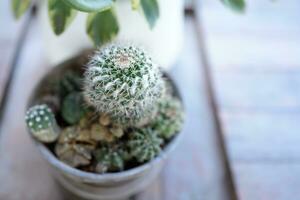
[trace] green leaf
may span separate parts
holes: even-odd
[[[151,29],[155,26],[156,22],[159,17],[159,7],[157,1],[158,0],[141,0],[141,5],[145,16]]]
[[[85,12],[89,12],[102,11],[110,8],[113,6],[114,2],[113,0],[63,0],[64,2],[68,4],[72,7],[78,10]]]
[[[224,3],[223,4],[227,6],[235,11],[240,12],[244,12],[245,10],[246,5],[244,0],[220,0]]]
[[[137,10],[140,6],[140,0],[131,0],[131,6],[133,10]]]
[[[119,30],[119,28],[117,20],[115,13],[113,9],[109,9],[101,12],[89,14],[87,21],[87,33],[96,46],[98,45],[102,45],[112,40],[118,34]]]
[[[15,18],[18,19],[24,14],[29,7],[31,2],[31,0],[12,0],[12,7],[13,13]]]
[[[65,121],[70,124],[75,124],[79,122],[79,121],[84,115],[86,111],[85,107],[84,106],[84,100],[82,94],[79,92],[75,92],[68,95],[63,99],[62,110],[62,116]]]
[[[49,0],[48,3],[48,11],[50,22],[50,23],[55,34],[58,35],[62,34],[70,24],[73,20],[76,14],[76,11],[66,4],[61,0]]]

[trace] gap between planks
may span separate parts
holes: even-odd
[[[217,104],[215,95],[214,90],[211,67],[208,59],[204,33],[203,32],[203,27],[201,19],[200,9],[199,2],[194,3],[193,9],[189,14],[193,17],[193,21],[196,28],[198,42],[199,44],[200,55],[202,62],[204,77],[205,87],[206,85],[207,97],[210,104],[210,108],[212,112],[213,121],[215,125],[216,131],[218,135],[218,140],[219,146],[221,150],[221,154],[225,168],[225,175],[228,182],[227,189],[230,195],[232,200],[238,200],[238,198],[234,176],[232,172],[232,169],[226,145],[226,140],[224,136],[222,125],[219,115],[219,109]]]
[[[14,76],[17,70],[18,65],[18,61],[24,45],[25,40],[27,36],[30,25],[31,19],[32,21],[34,10],[36,9],[32,8],[28,14],[26,15],[20,31],[20,33],[16,39],[18,39],[17,40],[14,51],[13,52],[12,60],[9,62],[11,63],[9,69],[8,77],[3,88],[2,99],[0,95],[0,131],[1,129],[2,124],[3,126],[3,119],[8,102],[9,96],[9,94],[11,90],[12,84],[14,80]],[[1,139],[1,131],[0,133],[0,141]]]

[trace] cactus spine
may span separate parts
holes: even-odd
[[[167,96],[160,101],[158,105],[158,112],[156,116],[151,124],[152,128],[162,137],[166,139],[169,139],[181,130],[183,122],[184,117],[183,113],[183,109],[181,104],[179,100],[173,97],[169,96]]]
[[[163,89],[163,83],[161,73],[157,66],[143,50],[129,45],[119,46],[121,45],[111,45],[96,53],[91,59],[87,66],[87,69],[85,75],[85,92],[86,99],[102,113],[106,113],[110,115],[115,122],[125,125],[134,125],[147,116],[151,115],[154,110],[156,104],[161,96]]]
[[[103,144],[94,152],[96,163],[96,172],[100,173],[104,173],[109,171],[111,172],[120,171],[124,169],[124,163],[128,158],[128,153],[126,149],[124,144],[120,142],[121,143],[109,143]]]

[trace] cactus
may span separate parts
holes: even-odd
[[[80,128],[79,126],[72,126],[64,129],[61,133],[57,143],[55,147],[55,152],[59,159],[65,163],[73,167],[83,166],[87,165],[91,163],[93,149],[94,151],[96,147],[96,141],[95,141],[91,138],[89,130]]]
[[[129,138],[127,142],[128,146],[130,150],[130,154],[134,157],[135,157],[138,162],[142,163],[151,160],[161,152],[161,145],[164,141],[162,139],[158,137],[157,133],[155,132],[150,128],[144,128],[140,129],[135,129],[130,133],[129,134]]]
[[[165,97],[159,102],[158,107],[158,112],[152,123],[151,122],[151,127],[162,137],[166,139],[170,139],[172,136],[180,131],[183,123],[183,109],[181,104],[179,100],[173,97]]]
[[[97,52],[92,56],[84,74],[83,92],[81,88],[81,78],[79,72],[65,71],[56,81],[55,89],[43,93],[38,102],[48,102],[52,104],[34,106],[27,111],[26,122],[33,136],[43,142],[57,142],[48,146],[55,154],[59,160],[73,167],[92,172],[102,173],[122,171],[137,165],[153,160],[176,133],[180,131],[183,121],[183,109],[180,101],[172,96],[175,92],[172,84],[162,77],[162,73],[143,50],[129,45],[111,45]],[[48,106],[52,105],[62,128],[61,132],[58,126],[53,113]]]
[[[120,171],[124,169],[125,161],[128,160],[129,155],[123,143],[119,142],[120,143],[116,143],[108,144],[110,143],[102,144],[100,148],[95,151],[94,154],[96,162],[96,167],[95,171],[99,173],[111,172]]]
[[[43,105],[37,105],[30,108],[27,112],[25,117],[27,126],[30,131],[35,138],[42,142],[48,143],[53,142],[58,138],[59,134],[59,128],[55,119],[55,117],[52,111],[46,104],[41,104]]]
[[[96,53],[91,59],[87,66],[87,70],[85,74],[85,86],[84,94],[89,103],[95,106],[99,112],[109,114],[115,122],[124,125],[130,126],[134,125],[144,118],[151,115],[155,110],[155,106],[160,98],[163,91],[163,85],[162,76],[160,71],[156,64],[154,64],[149,56],[141,49],[128,45],[111,45]]]

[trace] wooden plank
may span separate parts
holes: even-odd
[[[29,16],[25,16],[18,22],[14,19],[12,14],[10,5],[12,1],[6,0],[0,2],[0,26],[2,27],[0,30],[0,56],[1,54],[0,65],[1,72],[0,75],[0,113],[3,101],[3,97],[8,86],[7,84],[12,73],[14,62],[13,64],[13,60],[17,53],[20,48],[20,44],[22,41],[22,35],[24,32],[25,26]]]
[[[270,33],[271,38],[273,34],[278,36],[283,33],[288,33],[299,31],[300,27],[298,26],[299,20],[299,12],[300,6],[298,0],[272,1],[267,1],[255,0],[247,1],[247,8],[245,14],[238,14],[229,10],[222,5],[219,1],[215,1],[203,0],[197,9],[201,9],[200,13],[203,18],[203,23],[206,28],[205,30],[208,34],[213,33],[223,33],[239,35],[240,33],[240,37],[245,35],[255,34],[257,37],[257,33],[267,35],[266,33]],[[209,40],[209,34],[205,37]]]
[[[263,112],[250,112],[238,111],[236,112],[224,112],[222,115],[223,122],[231,158],[235,162],[272,162],[300,162],[299,146],[300,140],[299,129],[300,131],[300,113],[281,112],[277,113]]]
[[[3,124],[0,129],[2,137],[0,147],[0,199],[15,200],[23,199],[26,200],[37,200],[42,198],[46,200],[63,199],[49,172],[49,167],[46,162],[42,158],[37,150],[33,145],[25,129],[24,116],[26,103],[30,93],[40,77],[48,70],[47,66],[44,62],[42,43],[41,39],[41,35],[39,31],[35,19],[30,26],[29,33],[19,60],[17,64],[17,69],[13,82],[12,89],[9,94],[9,99],[6,111],[4,115]]]
[[[228,156],[227,147],[225,139],[223,134],[223,130],[220,119],[219,114],[218,116],[219,111],[219,107],[218,107],[215,95],[213,82],[212,77],[212,72],[207,54],[205,38],[203,29],[204,29],[202,22],[201,16],[200,16],[198,11],[194,11],[193,15],[195,19],[196,32],[197,32],[199,48],[200,49],[199,54],[202,60],[202,65],[203,75],[206,87],[207,93],[207,98],[209,102],[209,107],[211,111],[212,118],[214,122],[217,139],[217,146],[219,146],[220,152],[222,156],[222,161],[225,172],[227,183],[226,182],[227,190],[230,194],[230,199],[237,199],[235,184],[230,162]]]
[[[244,72],[232,70],[231,72],[215,71],[214,76],[217,97],[222,110],[232,111],[230,110],[240,110],[253,111],[258,110],[284,112],[300,112],[300,71],[284,71],[282,68],[282,71],[274,72]],[[300,61],[299,66],[300,68]]]
[[[296,172],[299,168],[299,137],[297,132],[299,124],[299,105],[300,92],[298,88],[300,61],[299,57],[300,49],[298,36],[300,32],[300,15],[299,11],[300,5],[299,1],[295,0],[279,1],[275,2],[254,0],[247,1],[249,9],[244,16],[234,14],[227,11],[216,1],[203,0],[201,14],[204,20],[204,26],[208,47],[208,51],[214,74],[213,79],[216,93],[221,112],[222,122],[231,159],[239,199],[246,200],[258,199],[271,200],[300,199],[298,190],[300,174]]]
[[[232,199],[231,192],[228,186],[229,180],[226,171],[222,150],[219,145],[219,140],[209,100],[207,93],[206,83],[204,77],[205,74],[202,67],[202,61],[200,57],[199,46],[196,30],[194,26],[193,18],[189,17],[186,21],[186,39],[183,54],[175,68],[173,68],[172,75],[178,84],[179,88],[182,93],[186,108],[186,124],[183,132],[184,137],[182,142],[169,160],[163,174],[164,178],[164,192],[163,199],[177,200],[186,199],[204,199],[219,200]]]
[[[238,178],[237,182],[239,186],[239,200],[295,200],[300,199],[300,193],[299,189],[300,181],[300,163],[287,163],[283,162],[278,164],[270,163],[255,163],[249,164],[239,163],[235,164],[235,173]]]
[[[247,2],[248,8],[245,15],[240,15],[232,12],[223,7],[218,1],[212,1],[204,0],[202,5],[203,9],[200,11],[203,18],[203,23],[205,28],[207,44],[209,45],[208,51],[211,58],[210,60],[213,68],[217,70],[242,69],[249,71],[266,69],[271,70],[278,69],[282,70],[288,68],[299,68],[299,64],[300,60],[299,56],[300,51],[299,42],[300,26],[298,26],[299,22],[299,12],[300,6],[299,1],[295,0],[279,1],[275,2],[255,0]]]
[[[290,70],[291,71],[295,70],[299,71],[300,67],[299,65],[300,59],[298,55],[300,54],[300,48],[299,46],[300,40],[298,36],[300,34],[300,30],[292,33],[277,34],[263,33],[252,33],[245,34],[244,32],[240,33],[239,31],[231,33],[208,33],[208,40],[209,52],[214,70],[230,71],[230,69],[237,71],[256,71],[261,72]],[[230,52],[230,56],[227,52]]]

